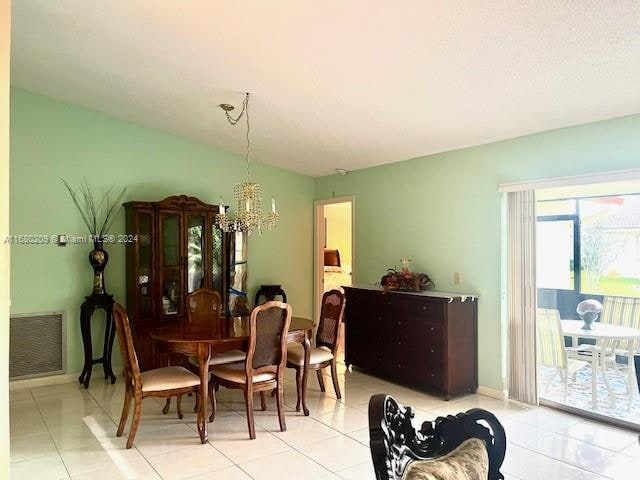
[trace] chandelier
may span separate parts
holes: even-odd
[[[234,127],[244,117],[246,121],[246,152],[245,156],[246,166],[246,181],[234,185],[233,191],[236,202],[236,210],[234,215],[227,215],[222,196],[220,198],[219,213],[216,217],[216,223],[223,232],[246,232],[250,233],[255,230],[262,234],[263,229],[271,230],[277,226],[279,219],[279,214],[276,210],[275,198],[271,198],[271,212],[263,216],[262,203],[262,185],[251,180],[250,161],[251,145],[250,138],[249,93],[246,93],[240,113],[234,118],[230,113],[236,107],[228,104],[221,104],[220,108],[224,111],[228,122]]]

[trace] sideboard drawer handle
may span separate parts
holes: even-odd
[[[430,353],[434,353],[435,351],[432,347],[430,350]]]
[[[432,332],[434,331],[434,327],[430,327],[429,331],[430,329],[430,332]]]
[[[427,307],[426,306],[422,306],[422,310],[427,310]]]

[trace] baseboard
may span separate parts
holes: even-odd
[[[503,400],[507,399],[507,395],[506,391],[503,391],[489,387],[481,385],[479,385],[477,389],[477,393],[485,396],[498,399]]]
[[[10,381],[9,386],[10,391],[33,388],[76,382],[78,381],[79,372],[72,374],[63,374],[40,377],[34,378],[15,380]]]

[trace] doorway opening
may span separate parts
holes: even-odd
[[[353,224],[353,196],[317,201],[315,216],[316,221],[315,250],[315,318],[319,318],[322,295],[332,289],[343,290],[343,286],[349,286],[353,284],[354,247]],[[343,352],[343,345],[339,345],[339,351]],[[341,340],[344,335],[340,335]]]

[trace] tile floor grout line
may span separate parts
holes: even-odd
[[[285,440],[277,436],[275,437],[279,439],[289,446],[293,450],[301,454],[305,457],[329,472],[330,473],[336,475],[338,474],[318,462],[314,459],[310,457],[290,443]],[[328,425],[309,415],[308,417],[306,416],[302,417],[316,422],[337,432],[338,435],[323,440],[319,440],[318,442],[333,439],[341,435],[348,436],[346,433],[341,432],[334,428]],[[271,432],[265,429],[267,433],[271,434]],[[355,439],[351,439],[358,443]],[[317,442],[312,442],[312,444],[317,443]],[[286,453],[285,451],[281,453]]]
[[[527,414],[523,417],[528,421],[522,421],[518,415],[519,411],[504,410],[497,404],[497,408],[505,422],[512,422],[517,433],[522,429],[533,428],[538,427],[540,438],[547,438],[547,443],[532,443],[528,446],[523,446],[520,441],[518,444],[509,441],[510,449],[506,452],[509,459],[509,450],[513,453],[517,447],[522,452],[523,458],[528,458],[526,465],[537,462],[541,465],[551,467],[561,468],[569,470],[568,474],[566,478],[573,479],[579,478],[583,475],[588,475],[593,474],[604,480],[615,476],[615,473],[608,472],[607,474],[599,473],[595,471],[598,467],[608,462],[616,468],[619,464],[618,459],[622,462],[621,465],[625,465],[627,461],[632,461],[636,458],[635,450],[623,451],[637,443],[629,437],[630,442],[627,446],[625,441],[619,443],[624,447],[618,447],[614,450],[616,436],[613,437],[614,442],[606,442],[610,447],[603,447],[592,443],[587,440],[570,436],[567,429],[562,426],[559,431],[553,423],[560,425],[566,422],[568,427],[581,423],[583,427],[580,431],[587,429],[581,433],[592,439],[590,432],[587,428],[591,422],[577,416],[561,413],[565,418],[558,416],[556,421],[552,411],[544,407],[538,408],[534,407],[530,408],[533,414]],[[315,439],[311,444],[299,445],[295,442],[289,443],[295,439],[292,435],[290,442],[286,440],[286,435],[282,436],[277,433],[277,427],[270,431],[271,424],[264,421],[271,422],[271,417],[275,418],[275,412],[263,412],[267,414],[261,417],[266,421],[257,420],[268,427],[255,425],[261,430],[258,433],[259,436],[271,435],[273,438],[282,443],[281,447],[286,448],[286,452],[280,452],[269,455],[260,456],[258,459],[242,460],[243,464],[262,458],[267,458],[273,455],[284,454],[288,451],[295,452],[300,455],[301,469],[306,464],[310,470],[315,470],[319,465],[318,474],[322,479],[325,476],[332,476],[343,477],[341,472],[345,472],[357,475],[361,470],[359,467],[365,468],[370,462],[365,462],[343,468],[340,462],[335,463],[341,467],[337,469],[326,467],[321,463],[322,459],[316,460],[310,456],[315,451],[308,446],[318,443],[320,445],[325,444],[327,448],[336,448],[331,446],[331,443],[346,438],[347,442],[351,444],[352,451],[362,455],[367,446],[365,442],[356,439],[353,435],[364,437],[366,436],[366,427],[344,432],[341,430],[346,430],[345,425],[351,427],[353,423],[352,420],[356,420],[355,425],[360,418],[365,416],[364,408],[357,408],[347,403],[349,398],[353,398],[357,399],[369,392],[372,388],[376,390],[376,386],[369,387],[363,378],[354,376],[353,379],[357,379],[357,382],[352,382],[346,381],[342,389],[345,394],[343,398],[339,400],[326,394],[326,405],[334,405],[332,410],[323,411],[323,408],[319,408],[318,411],[307,417],[293,411],[287,411],[287,421],[291,420],[291,425],[295,425],[298,421],[307,423],[310,421],[316,422],[309,426],[311,430],[308,436],[304,431],[308,426],[301,424],[297,424],[303,430],[295,433],[302,433],[302,436],[296,435],[303,442],[309,437],[316,433],[319,434],[324,430],[324,435],[333,435],[328,438]],[[29,389],[29,395],[25,397],[29,399],[36,404],[38,411],[34,420],[39,416],[40,420],[44,423],[46,434],[43,430],[42,435],[48,435],[48,439],[52,442],[60,459],[65,469],[66,475],[70,475],[69,469],[64,461],[60,452],[61,440],[55,441],[52,432],[58,430],[52,428],[57,425],[56,421],[57,403],[50,405],[46,402],[50,402],[61,397],[66,398],[65,391],[62,391],[58,394],[51,396],[46,392],[42,392],[43,398],[38,397],[41,393],[39,389]],[[109,419],[107,423],[110,425],[119,423],[117,417],[117,411],[118,407],[117,402],[121,400],[119,390],[112,390],[107,387],[101,389],[98,384],[98,387],[87,391],[92,401],[96,403],[97,408],[91,414],[100,415],[100,411],[106,413]],[[546,449],[548,441],[554,438],[550,436],[554,436],[556,441],[562,444],[569,440],[577,445],[581,445],[585,447],[590,446],[598,450],[604,454],[605,458],[599,459],[592,465],[588,467],[580,466],[580,461],[576,462],[576,456],[570,451],[565,448],[560,450],[556,449],[551,450],[547,449],[550,453],[544,453],[538,449],[542,447]],[[248,479],[262,478],[263,475],[259,469],[253,477],[240,463],[235,461],[221,450],[217,446],[215,441],[210,439],[207,443],[229,463],[226,467],[199,473],[189,478],[193,478],[203,475],[214,474],[223,470],[237,468],[236,472],[241,471]],[[430,407],[435,409],[440,408],[456,409],[458,407],[468,406],[485,397],[478,394],[478,395],[449,402],[443,402],[437,403]],[[226,402],[219,402],[230,410],[219,411],[221,415],[234,415],[229,424],[233,426],[237,416],[246,422],[246,417],[244,413],[244,409],[236,409],[232,407],[238,405],[233,398],[228,398]],[[185,435],[190,431],[194,431],[194,423],[188,419],[183,422],[173,421],[173,417],[169,414],[168,423],[175,427]],[[149,459],[155,456],[147,457],[136,447],[134,448],[150,467],[149,473],[153,472],[161,478],[163,478],[159,471],[154,468]],[[347,408],[353,413],[353,418],[349,415],[349,422],[340,422],[340,417],[335,418],[342,410],[342,415],[346,415],[350,412],[343,410]],[[544,419],[544,412],[550,411],[551,417],[545,419],[544,423],[547,427],[539,427],[535,420],[538,418]],[[156,424],[156,416],[158,419],[158,426],[162,425],[164,418],[160,415],[153,415],[149,420],[152,426]],[[319,392],[313,389],[311,399],[313,402],[324,397]],[[400,399],[403,389],[395,389],[390,386],[387,391],[391,394],[397,394]],[[425,402],[430,396],[423,392],[415,392],[416,401],[423,401],[418,394],[423,393]],[[227,427],[221,425],[220,433],[225,432],[231,428],[230,431],[235,432],[236,428]],[[71,406],[63,402],[64,412],[73,407],[74,402],[70,400]],[[71,419],[73,422],[82,422],[82,411],[80,415]],[[625,432],[627,430],[613,427],[612,432]],[[505,471],[503,466],[503,473],[507,474],[507,477],[515,479],[521,477],[514,477],[509,473]],[[44,411],[47,411],[50,422],[44,419]],[[179,443],[168,439],[167,446]],[[347,455],[347,462],[355,460],[355,457]],[[155,403],[153,403],[148,411],[155,411]],[[212,431],[217,429],[214,421],[212,425]],[[180,447],[170,451],[173,452],[180,452]],[[79,413],[74,411],[69,414],[70,418],[74,414]],[[37,457],[33,457],[34,460],[46,456],[42,455]],[[181,425],[186,425],[189,430],[184,429]],[[275,477],[277,478],[278,472],[274,470]],[[75,435],[75,430],[71,430],[71,434]],[[255,466],[261,466],[259,460]],[[96,471],[87,473],[99,473],[100,470]],[[365,407],[364,402],[358,406]],[[348,392],[351,392],[352,396],[347,396]],[[322,426],[326,427],[330,430],[322,429]],[[271,436],[267,441],[271,444]],[[424,409],[425,414],[431,413]],[[85,447],[75,447],[81,450]],[[53,461],[53,451],[50,454]],[[537,409],[539,416],[534,413]],[[68,413],[64,413],[65,420]],[[288,409],[292,409],[292,406],[287,406]],[[112,412],[116,415],[112,415],[107,411]],[[358,415],[352,412],[359,411]],[[322,420],[317,417],[325,417]],[[261,451],[260,447],[255,451]],[[478,404],[473,406],[482,407]],[[85,390],[80,390],[83,394]],[[48,423],[52,423],[51,427]],[[514,437],[518,438],[518,434]],[[160,456],[164,454],[156,454]],[[470,402],[467,404],[463,402]]]
[[[238,468],[250,478],[250,479],[255,480],[255,477],[251,476],[248,472],[244,470],[240,464],[235,462],[235,461],[220,450],[208,439],[206,443],[219,453],[225,458],[231,462],[231,466],[234,466]],[[190,448],[192,446],[185,446],[187,447],[180,448],[172,451],[154,455],[147,457],[141,453],[145,460],[149,461],[148,459],[164,455],[181,450],[186,448]],[[227,467],[223,467],[219,469],[199,473],[187,478],[186,480],[200,476],[210,473],[214,473],[222,470],[226,468],[230,468],[228,465]],[[240,413],[234,410],[233,409],[225,412],[229,412],[241,418],[244,418]],[[191,423],[185,424],[190,428],[197,434],[197,430],[192,427]],[[159,476],[162,480],[164,477],[151,465],[154,470]],[[263,429],[265,434],[273,435],[267,429]],[[225,403],[224,401],[220,403]],[[215,418],[214,420],[213,424],[215,422]]]
[[[586,472],[587,473],[591,473],[602,476],[606,478],[612,478],[601,474],[588,469],[571,464],[559,459],[553,457],[545,453],[537,451],[527,447],[516,445],[517,447],[547,458],[573,468],[580,470],[579,474]],[[597,466],[602,464],[610,459],[610,457],[594,465],[590,468],[594,468]],[[514,444],[512,442],[507,442]],[[569,478],[574,478],[573,476]]]
[[[114,425],[116,429],[116,434],[119,426],[119,422],[117,423],[113,419],[109,413],[102,404],[92,393],[89,389],[86,389],[87,392]],[[131,445],[136,450],[149,466],[161,479],[163,478],[160,474],[155,468],[149,461],[147,457],[139,450],[135,444]],[[123,437],[128,439],[128,435],[125,434],[123,429]],[[117,438],[123,438],[121,437],[116,437]]]
[[[48,430],[45,432],[28,434],[13,440],[14,441],[41,435],[48,435],[55,448],[56,446],[53,438],[51,434]],[[51,453],[47,454],[41,454],[34,457],[24,459],[15,461],[10,460],[9,464],[17,464],[43,458],[47,456],[51,456],[54,454]],[[46,429],[47,427],[46,422],[42,419],[42,415],[40,415]],[[37,404],[36,407],[37,409]],[[57,447],[56,450],[57,452]]]
[[[48,435],[48,436],[57,452],[58,452],[55,442],[52,435],[48,429],[46,422],[42,416],[41,412],[38,411],[39,414],[44,426],[47,431],[39,433],[33,433],[24,435],[13,441],[40,435]],[[34,457],[24,459],[15,461],[10,460],[9,464],[18,464],[22,463],[43,458],[47,456],[51,456],[54,454],[50,453],[48,454],[41,454]],[[35,405],[36,409],[38,409],[35,399],[32,395],[30,389],[28,389],[30,395],[33,400],[33,404]]]
[[[634,440],[620,450],[613,450],[610,448],[595,444],[583,439],[573,437],[567,434],[557,430],[551,430],[547,428],[530,424],[511,417],[507,416],[508,420],[515,422],[523,426],[531,428],[532,427],[545,432],[546,436],[556,435],[586,444],[590,446],[605,450],[617,454],[621,454],[624,449],[628,448],[637,442]],[[569,427],[579,423],[589,422],[591,420],[578,416],[580,415],[566,414],[579,419],[576,422],[566,426]],[[621,428],[616,428],[620,431],[635,433],[633,431]],[[595,422],[599,426],[610,427],[606,425]]]
[[[43,415],[42,411],[39,406],[33,393],[32,389],[28,389],[32,397],[37,410],[48,433],[53,443],[59,458],[62,463],[64,468],[67,473],[68,478],[71,479],[71,475],[69,470],[64,459],[61,454],[60,449],[59,449],[56,441],[49,428],[49,426]]]
[[[263,430],[263,434],[270,435],[282,442],[289,447],[292,451],[296,451],[330,473],[338,475],[333,471],[322,465],[313,459],[309,457],[289,443],[275,435],[270,431],[263,427],[259,425],[257,426]],[[241,464],[236,462],[225,454],[220,450],[208,439],[208,444],[210,445],[217,451],[230,461],[233,465],[237,467],[251,479],[256,479],[251,475],[243,468]],[[238,416],[246,421],[246,417],[245,417],[239,412],[235,410],[231,410],[231,412]],[[247,463],[255,460],[259,460],[265,457],[259,457],[241,463]],[[309,416],[303,418],[309,418],[323,425],[325,425],[314,418]],[[284,452],[280,452],[273,455],[283,454],[288,452]],[[199,474],[188,478],[193,478],[197,476],[203,474]],[[219,469],[211,472],[218,471],[223,469]],[[210,473],[209,471],[204,473]]]

